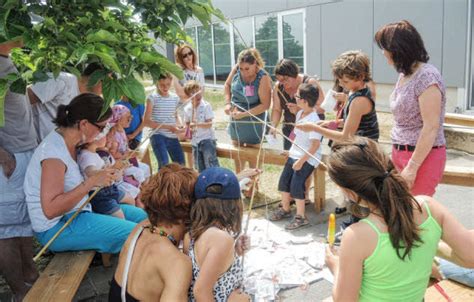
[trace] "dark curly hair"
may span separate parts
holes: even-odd
[[[141,188],[141,200],[145,206],[145,210],[151,223],[153,226],[164,225],[168,226],[183,223],[188,224],[189,222],[191,205],[194,198],[194,187],[198,174],[195,170],[173,163],[171,163],[161,168],[158,173],[150,177],[149,181]]]

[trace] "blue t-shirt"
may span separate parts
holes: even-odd
[[[127,107],[130,111],[133,118],[132,119],[129,127],[124,129],[127,135],[132,133],[138,128],[142,121],[144,114],[145,110],[145,106],[143,104],[139,104],[134,108],[133,108],[131,103],[120,100],[120,101],[116,102],[117,105],[122,105]],[[142,131],[134,138],[136,139],[140,141],[141,141],[142,135]]]

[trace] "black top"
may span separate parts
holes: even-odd
[[[109,297],[108,301],[111,302],[121,302],[121,287],[116,281],[114,277],[111,282],[111,284],[109,293]],[[126,293],[126,301],[129,302],[137,302],[140,301],[136,299],[127,292]]]
[[[375,103],[372,98],[370,91],[367,87],[363,89],[359,90],[349,96],[347,103],[344,108],[342,113],[342,117],[345,121],[348,117],[351,104],[354,99],[361,96],[369,99],[372,105],[372,109],[369,113],[362,116],[359,126],[356,132],[356,135],[369,138],[377,141],[379,137],[379,129],[377,117],[375,109]]]

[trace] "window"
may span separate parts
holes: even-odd
[[[265,70],[272,76],[276,63],[283,58],[293,59],[300,67],[303,73],[305,69],[305,43],[304,22],[305,14],[304,10],[291,11],[231,20],[229,24],[221,23],[216,23],[207,29],[202,26],[192,27],[185,29],[187,34],[192,38],[199,56],[199,64],[204,69],[206,84],[223,84],[236,61],[239,53],[249,47],[256,47],[260,52],[265,63]]]
[[[232,68],[231,55],[231,43],[230,39],[229,26],[223,23],[213,24],[214,38],[214,43],[215,65],[215,70],[216,82],[219,84],[223,84],[225,81]]]
[[[304,30],[303,25],[303,13],[296,13],[282,16],[282,29],[283,57],[295,61],[300,67],[302,72],[304,72],[304,53],[303,34]]]
[[[262,57],[265,62],[265,68],[269,74],[273,74],[274,68],[279,58],[278,43],[278,20],[276,16],[270,15],[268,16],[259,16],[255,17],[255,46],[259,51]]]
[[[233,30],[234,56],[235,60],[237,60],[239,53],[243,50],[250,47],[254,47],[253,40],[253,25],[252,18],[245,18],[243,19],[239,19],[232,21],[233,25]]]
[[[200,66],[203,70],[205,75],[205,82],[208,83],[214,84],[214,58],[212,40],[212,35],[211,28],[205,28],[202,26],[197,27],[197,34],[198,38],[197,42],[199,51],[199,62]]]
[[[196,47],[197,47],[196,31],[195,27],[193,27],[185,29],[186,34],[191,38],[191,43],[190,43],[197,51]]]

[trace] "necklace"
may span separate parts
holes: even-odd
[[[157,234],[162,237],[167,237],[173,245],[177,246],[178,244],[177,240],[173,236],[162,229],[157,230],[157,229],[155,226],[151,225],[144,227],[150,229],[150,232],[154,234]]]

